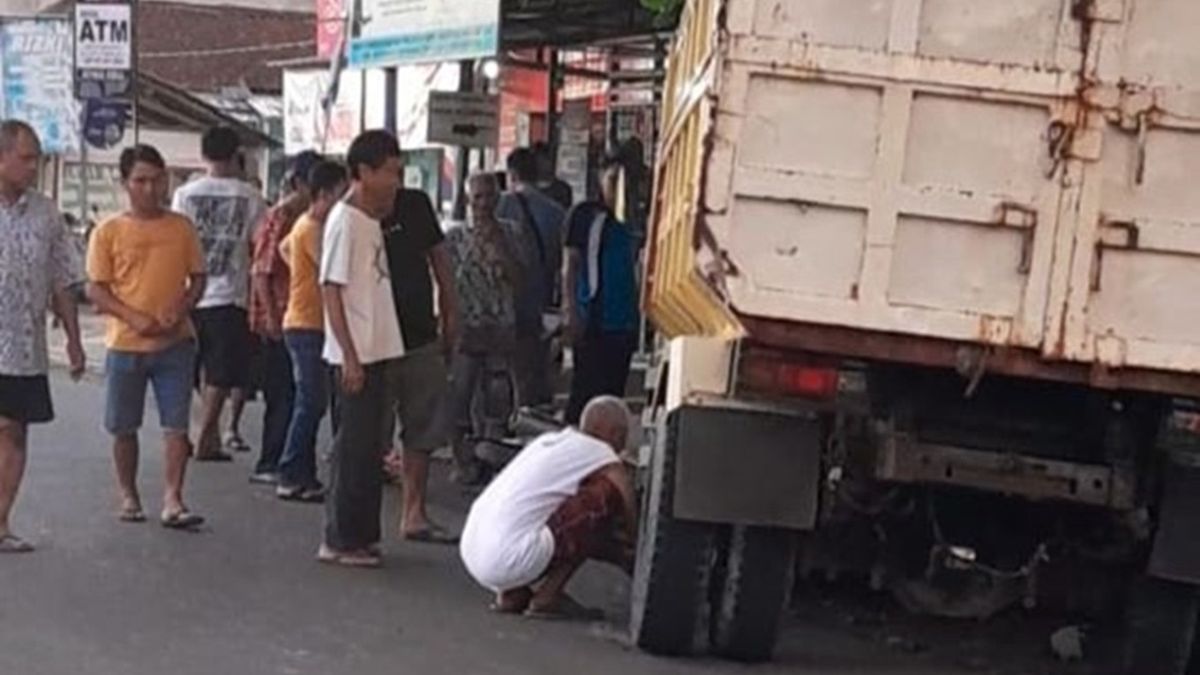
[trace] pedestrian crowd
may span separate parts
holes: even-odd
[[[166,453],[160,522],[165,528],[193,529],[206,521],[183,498],[189,462],[229,462],[233,451],[250,449],[240,433],[241,410],[259,392],[265,403],[259,455],[249,481],[273,486],[280,500],[324,504],[324,526],[317,557],[327,563],[369,568],[381,564],[381,504],[387,466],[399,474],[404,496],[400,536],[411,541],[460,545],[461,558],[476,581],[496,593],[494,610],[542,615],[580,612],[562,589],[585,559],[605,560],[630,570],[636,530],[636,499],[622,460],[632,422],[623,398],[639,326],[634,232],[615,214],[620,172],[613,166],[603,172],[601,199],[574,204],[570,186],[555,177],[547,148],[518,149],[507,160],[507,193],[496,174],[478,173],[467,180],[468,220],[444,230],[426,193],[402,187],[402,151],[393,135],[369,130],[355,139],[341,164],[308,151],[290,159],[284,197],[271,208],[248,180],[237,131],[220,126],[205,133],[200,147],[208,170],[169,195],[167,161],[152,145],[134,145],[120,154],[119,171],[128,209],[99,223],[89,236],[85,263],[77,258],[61,214],[36,188],[41,160],[39,139],[28,124],[12,120],[0,123],[0,553],[31,552],[35,546],[12,531],[9,518],[24,473],[28,426],[53,420],[46,337],[47,310],[66,333],[70,374],[78,380],[86,368],[73,287],[85,281],[87,298],[107,317],[104,427],[111,436],[121,522],[147,520],[138,483],[139,443],[147,388],[152,389]],[[497,382],[509,384],[510,404],[552,406],[555,339],[572,346],[573,376],[564,421],[568,429],[535,439],[503,468],[485,466],[475,451]],[[449,445],[458,483],[480,489],[461,538],[430,520],[425,502],[432,453]],[[327,415],[333,432],[325,484],[319,479],[318,435]],[[191,406],[197,390],[202,406],[193,444]]]

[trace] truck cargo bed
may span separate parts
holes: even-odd
[[[1017,0],[1006,4],[950,0],[695,0],[689,4],[670,60],[645,301],[651,316],[666,335],[781,337],[788,326],[889,335],[923,344],[977,346],[1002,354],[1033,376],[1194,394],[1190,376],[1200,373],[1200,191],[1192,186],[1200,172],[1200,44],[1190,33],[1200,22],[1200,6],[1191,0]]]

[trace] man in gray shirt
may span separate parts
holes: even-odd
[[[544,314],[557,314],[559,281],[562,262],[565,213],[561,206],[536,188],[538,168],[536,155],[530,149],[518,149],[509,156],[507,166],[512,190],[501,197],[496,215],[502,220],[518,224],[528,235],[525,240],[532,243],[533,250],[526,253],[533,265],[522,278],[522,286],[517,292],[517,341],[515,355],[515,367],[520,405],[537,406],[550,403],[552,398],[550,383],[550,347],[543,320]]]
[[[85,370],[85,357],[80,338],[77,309],[68,287],[79,278],[79,265],[63,221],[52,201],[35,191],[42,147],[34,129],[22,122],[11,120],[0,123],[0,554],[31,552],[34,547],[11,531],[9,518],[24,474],[28,425],[49,422],[54,416],[48,381],[49,366],[46,331],[46,311],[50,304],[67,333],[71,376],[77,380]]]

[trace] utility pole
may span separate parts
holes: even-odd
[[[559,95],[563,78],[563,73],[558,51],[554,49],[548,49],[548,55],[549,67],[547,105],[546,139],[557,164],[557,154],[559,146],[559,135],[558,131],[560,118],[558,104]]]
[[[139,101],[140,89],[140,64],[138,39],[139,33],[139,12],[140,0],[130,0],[131,6],[131,58],[132,62],[131,93],[131,109],[134,144],[140,143],[140,105]]]
[[[393,135],[398,135],[398,68],[394,66],[384,69],[385,79],[385,97],[384,128]]]

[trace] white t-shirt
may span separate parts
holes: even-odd
[[[175,193],[171,209],[187,216],[195,225],[205,254],[207,281],[204,294],[197,304],[198,308],[218,307],[232,305],[245,308],[249,302],[250,248],[253,235],[266,211],[265,201],[253,186],[239,179],[206,176],[182,186]]]
[[[531,584],[544,574],[554,555],[555,543],[547,522],[562,503],[576,494],[582,481],[595,472],[621,460],[608,444],[572,429],[541,436],[527,446],[488,486],[471,507],[460,542],[460,555],[469,573],[482,585],[494,591],[510,590]]]
[[[331,283],[343,286],[342,296],[349,330],[361,364],[366,365],[401,357],[404,353],[404,345],[394,302],[386,252],[380,222],[346,202],[340,202],[331,210],[324,228],[320,280],[322,284]],[[332,365],[343,365],[343,351],[330,326],[329,317],[326,311],[326,337],[323,356]]]

